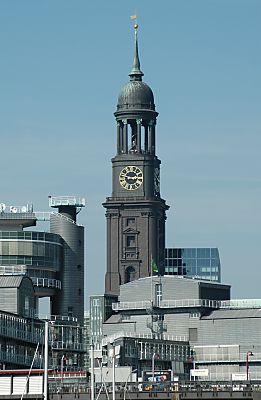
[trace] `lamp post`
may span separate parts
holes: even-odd
[[[44,400],[47,400],[48,396],[48,336],[49,336],[48,332],[49,324],[48,326],[48,321],[45,321],[45,325],[44,344],[44,388],[43,392],[44,396]]]
[[[137,369],[136,369],[132,371],[131,371],[128,376],[125,383],[124,390],[124,400],[126,399],[126,394],[128,381],[130,377],[133,373],[137,372]]]
[[[152,382],[154,382],[155,370],[155,358],[159,358],[159,355],[157,353],[153,353],[152,358]]]
[[[112,399],[115,400],[115,347],[113,343],[112,352]]]
[[[249,356],[253,356],[255,355],[251,352],[253,351],[250,351],[246,352],[246,380],[248,384],[249,381]]]
[[[95,391],[94,374],[94,344],[92,338],[91,340],[90,347],[91,369],[91,400],[94,400],[95,395]]]

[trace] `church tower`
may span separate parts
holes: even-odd
[[[164,274],[165,225],[167,205],[160,195],[160,166],[161,162],[156,155],[156,143],[155,136],[156,121],[158,114],[155,109],[153,92],[147,84],[142,81],[143,74],[140,68],[138,49],[138,25],[134,24],[135,42],[133,67],[129,75],[131,80],[122,88],[118,98],[117,110],[114,114],[117,122],[117,152],[112,161],[112,194],[103,205],[106,209],[107,229],[107,268],[105,282],[105,294],[112,295],[119,295],[119,285],[144,277],[151,276],[151,259],[157,264],[159,272]]]

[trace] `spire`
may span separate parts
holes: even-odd
[[[138,24],[136,24],[134,25],[135,37],[135,42],[134,55],[133,66],[131,71],[129,75],[132,81],[141,81],[144,74],[143,73],[140,69],[140,64],[138,50],[138,37],[137,33],[138,29]]]

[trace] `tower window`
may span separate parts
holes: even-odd
[[[127,218],[127,226],[134,225],[135,223],[135,218]]]
[[[128,235],[126,239],[127,239],[127,246],[128,248],[133,247],[135,247],[135,236],[133,235]]]

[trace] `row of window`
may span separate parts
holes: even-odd
[[[0,254],[5,255],[17,255],[40,256],[56,258],[61,257],[62,253],[62,247],[54,243],[35,242],[5,241],[0,242]]]
[[[171,272],[175,272],[179,274],[186,275],[195,275],[203,273],[219,273],[219,270],[221,270],[217,267],[203,267],[197,266],[199,267],[189,268],[190,269],[183,267],[176,267],[166,266],[165,268],[165,272],[167,273]]]
[[[61,244],[63,242],[62,238],[58,235],[53,233],[44,232],[30,231],[1,231],[0,234],[0,240],[3,239],[11,239],[26,240],[33,241],[31,240],[40,241],[47,241]]]
[[[54,268],[58,270],[60,267],[61,263],[59,258],[51,257],[28,256],[27,256],[0,256],[0,266],[3,265],[30,265],[34,266],[47,267]]]
[[[217,248],[166,248],[165,251],[165,257],[168,258],[218,258],[219,260],[219,253]]]
[[[205,267],[212,266],[218,266],[220,265],[219,260],[214,258],[206,259],[201,259],[197,258],[193,259],[188,259],[182,258],[184,259],[165,258],[165,265],[168,266],[175,266],[173,267],[180,266],[188,267],[199,266]]]

